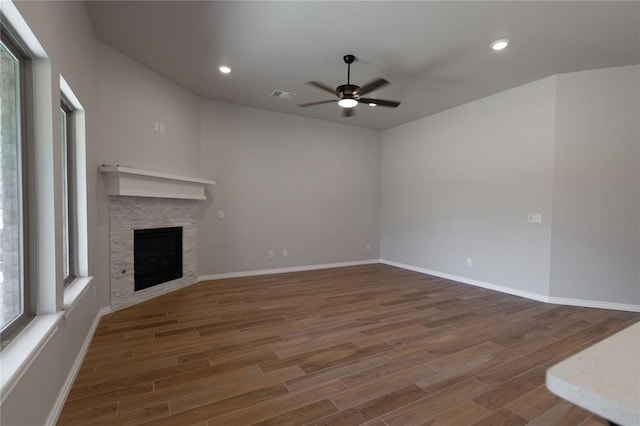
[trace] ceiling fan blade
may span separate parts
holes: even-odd
[[[367,104],[374,103],[376,104],[376,106],[392,107],[394,108],[399,106],[401,102],[388,100],[381,99],[367,98],[359,98],[358,102]]]
[[[300,104],[297,106],[302,107],[306,107],[324,104],[338,102],[337,98],[336,100],[329,100],[312,102]]]
[[[345,117],[350,117],[354,115],[355,113],[355,108],[342,108],[342,115]]]
[[[359,91],[359,95],[362,96],[377,89],[386,85],[391,84],[386,80],[382,78],[377,78],[366,84],[362,86],[361,87]]]
[[[336,90],[321,82],[315,81],[309,81],[311,82],[307,82],[307,84],[330,93],[334,95],[336,95]]]

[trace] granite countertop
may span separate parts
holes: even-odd
[[[550,368],[547,372],[546,385],[551,392],[573,403],[620,425],[627,426],[640,426],[640,322],[639,322],[572,356]]]

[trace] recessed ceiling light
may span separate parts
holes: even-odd
[[[344,99],[341,99],[338,103],[339,106],[345,108],[351,108],[355,107],[358,103],[358,101],[354,99],[348,98]]]
[[[373,102],[370,102],[368,105],[372,107],[378,106],[377,105],[377,104]]]
[[[500,39],[495,41],[490,45],[491,49],[495,50],[496,51],[500,51],[504,49],[509,45],[510,41],[507,39]]]
[[[220,65],[218,68],[221,73],[225,74],[229,74],[231,72],[231,68],[229,66],[225,65]]]

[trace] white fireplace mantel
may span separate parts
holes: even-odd
[[[149,197],[182,199],[205,200],[205,186],[214,185],[214,181],[196,178],[180,176],[113,165],[104,165],[99,167],[99,171],[107,175],[107,189],[108,195],[117,196],[128,196]]]

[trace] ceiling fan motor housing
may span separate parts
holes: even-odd
[[[360,96],[359,92],[360,88],[359,86],[350,84],[344,84],[346,85],[341,85],[336,88],[336,93],[340,99],[354,99],[358,100]]]
[[[345,63],[350,64],[354,62],[355,62],[356,59],[354,55],[350,54],[346,54],[348,55],[343,56],[343,59]]]

